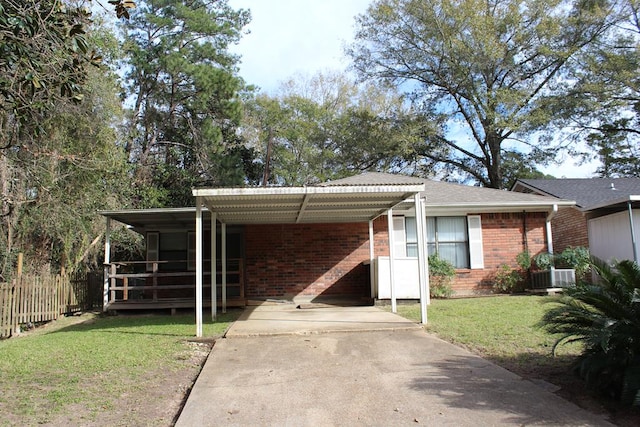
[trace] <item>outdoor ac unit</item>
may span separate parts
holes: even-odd
[[[552,270],[538,271],[532,272],[531,276],[532,280],[532,288],[537,289],[560,288],[572,286],[575,284],[575,269],[554,269]],[[552,272],[553,276],[554,280],[552,280]]]

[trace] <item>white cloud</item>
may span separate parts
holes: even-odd
[[[239,53],[242,57],[240,73],[247,83],[256,85],[266,92],[273,92],[279,84],[299,72],[310,74],[329,69],[344,69],[349,64],[343,53],[343,46],[353,40],[355,16],[365,12],[371,0],[230,0],[229,4],[236,9],[251,9],[252,19],[248,27],[251,33],[244,36],[238,44],[231,49],[234,53]]]

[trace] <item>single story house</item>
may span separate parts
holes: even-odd
[[[420,298],[427,266],[426,253],[436,253],[456,266],[455,295],[490,292],[496,271],[504,264],[517,267],[516,256],[526,249],[532,256],[547,249],[552,238],[550,221],[559,212],[574,205],[572,201],[534,195],[433,181],[426,179],[379,173],[366,173],[352,177],[305,187],[218,188],[194,189],[196,207],[165,209],[103,211],[109,231],[114,221],[124,224],[145,237],[147,258],[136,263],[112,259],[108,232],[105,247],[105,309],[122,309],[148,303],[173,307],[180,301],[193,305],[195,291],[204,287],[203,305],[216,305],[243,305],[249,300],[280,299],[317,301],[336,297],[362,300]],[[418,262],[421,250],[425,251],[424,262]]]
[[[589,248],[591,255],[607,261],[627,259],[638,261],[638,240],[640,225],[640,178],[585,178],[581,179],[519,179],[512,187],[512,191],[558,198],[575,200],[576,204],[572,208],[563,210],[552,221],[553,246],[558,253],[570,246],[581,246]]]

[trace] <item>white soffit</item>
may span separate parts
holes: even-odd
[[[193,189],[193,195],[200,198],[209,211],[216,213],[219,220],[228,224],[275,224],[310,223],[365,222],[375,218],[403,201],[424,190],[424,184],[408,185],[343,186],[329,187],[224,188],[202,189]]]

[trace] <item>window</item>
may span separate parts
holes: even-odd
[[[481,220],[480,215],[471,215],[467,216],[443,217],[427,217],[426,227],[427,231],[427,246],[429,255],[436,253],[442,258],[450,262],[457,268],[463,268],[480,269],[484,268]],[[394,217],[394,231],[395,253],[396,257],[418,257],[417,227],[415,217]]]
[[[427,217],[427,245],[429,255],[436,254],[442,259],[448,261],[457,268],[469,268],[468,231],[466,217]]]

